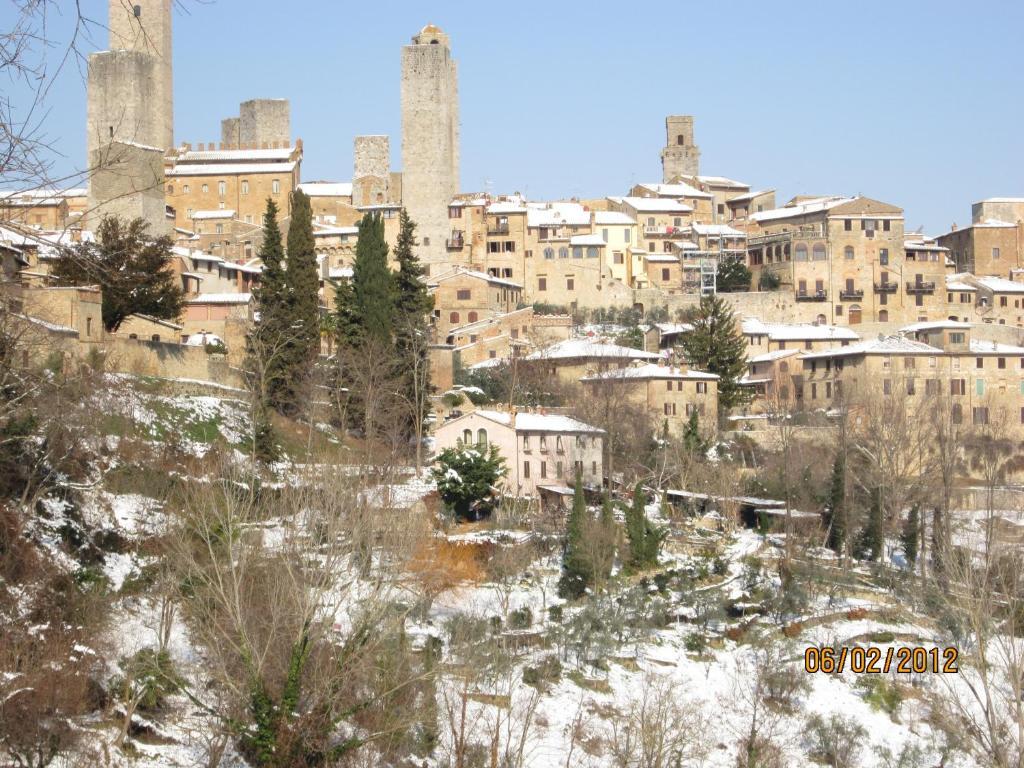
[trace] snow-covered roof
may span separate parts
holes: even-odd
[[[746,233],[724,224],[707,224],[693,223],[689,228],[698,235],[717,236],[721,236],[735,238],[747,238]]]
[[[719,376],[709,373],[693,369],[684,369],[662,365],[655,363],[650,363],[619,369],[614,369],[593,375],[583,377],[579,380],[584,382],[610,380],[691,380],[708,381],[719,380]]]
[[[949,252],[950,249],[937,245],[932,240],[909,239],[905,239],[904,244],[905,250],[937,252]]]
[[[320,225],[314,227],[313,233],[314,237],[321,237],[345,235],[357,235],[359,230],[354,226],[348,227],[326,226]]]
[[[460,266],[456,266],[446,272],[430,280],[428,285],[434,286],[441,282],[461,276],[468,276],[476,279],[483,280],[491,284],[503,286],[515,290],[522,290],[523,286],[513,281],[500,278],[475,270],[467,269]]]
[[[501,214],[524,213],[528,210],[524,204],[520,201],[499,201],[490,203],[486,211],[491,214]]]
[[[608,198],[616,202],[621,202],[631,207],[639,212],[655,212],[688,213],[693,211],[692,207],[677,200],[665,198],[624,197],[620,198]]]
[[[1003,354],[1024,355],[1024,347],[1006,344],[988,340],[974,339],[972,338],[969,345],[970,353],[978,355]]]
[[[1024,204],[1024,197],[993,197],[979,201],[983,203],[1017,203]]]
[[[194,211],[191,217],[194,220],[227,219],[231,219],[234,218],[236,211],[232,210],[206,210],[202,211]]]
[[[974,277],[969,273],[959,273],[946,276],[946,290],[951,291],[972,292],[977,290],[976,286],[966,282],[965,278]]]
[[[978,222],[972,223],[971,227],[980,228],[1015,228],[1017,224],[999,219],[988,218]]]
[[[478,410],[474,413],[479,416],[498,423],[514,427],[517,432],[577,433],[603,434],[603,430],[565,415],[526,412],[512,413],[503,411],[483,410]]]
[[[292,173],[297,166],[297,162],[284,162],[282,163],[243,163],[233,164],[229,163],[219,164],[180,164],[165,170],[165,176],[204,176],[273,173]]]
[[[330,279],[351,279],[354,275],[354,271],[353,267],[346,267],[333,267],[329,268],[328,275]]]
[[[726,177],[718,176],[697,176],[697,181],[713,186],[726,188],[749,188],[749,184],[731,179]]]
[[[880,339],[870,340],[847,346],[834,348],[816,352],[806,352],[801,355],[802,359],[812,359],[866,355],[943,355],[943,350],[924,343],[913,340],[903,336],[889,336]]]
[[[298,189],[311,197],[352,197],[352,182],[306,182],[298,185]]]
[[[749,359],[748,362],[753,363],[772,362],[798,354],[800,350],[794,349],[787,349],[783,350],[777,350],[762,354]]]
[[[295,147],[286,147],[284,148],[250,149],[216,150],[191,150],[180,153],[177,157],[177,162],[190,163],[232,162],[245,161],[287,161],[295,150]]]
[[[594,221],[596,225],[632,225],[637,224],[635,220],[627,214],[619,211],[596,211],[594,214]]]
[[[764,323],[756,318],[747,318],[742,321],[742,333],[746,335],[766,336],[773,341],[839,340],[854,341],[859,340],[860,336],[849,327],[820,324],[784,324]]]
[[[590,222],[590,213],[582,204],[570,202],[555,202],[551,203],[527,203],[527,227],[548,227],[564,225],[569,226],[588,226]],[[492,206],[491,213],[495,212]]]
[[[659,183],[643,183],[639,185],[642,188],[650,191],[661,197],[672,198],[679,198],[684,197],[709,199],[713,198],[713,194],[702,191],[688,184],[681,182],[671,184]]]
[[[679,258],[677,255],[670,253],[649,253],[644,256],[645,261],[656,263],[670,263],[679,264]]]
[[[968,330],[972,327],[970,323],[948,320],[941,320],[937,321],[927,321],[915,323],[905,326],[900,329],[901,332],[912,333],[934,330]]]
[[[695,327],[689,323],[655,323],[653,327],[657,329],[662,336],[675,335],[692,331]]]
[[[759,196],[771,193],[775,191],[774,189],[760,189],[762,190],[753,191],[733,197],[726,201],[727,204],[732,204],[751,200]]]
[[[974,279],[983,286],[997,293],[1024,293],[1024,283],[1012,281],[1004,278],[989,276],[981,276]]]
[[[200,347],[209,345],[212,346],[224,345],[223,340],[215,334],[201,331],[201,332],[190,334],[185,342],[185,346],[196,346]]]
[[[570,237],[570,245],[575,246],[605,246],[606,244],[601,235],[597,234],[583,234]]]
[[[609,358],[651,360],[658,359],[660,355],[628,347],[586,339],[567,339],[530,355],[527,359],[532,360],[551,360],[585,358]]]
[[[842,204],[851,202],[857,198],[838,196],[829,196],[810,199],[794,205],[751,214],[750,219],[757,222],[768,221],[797,217],[828,210]]]
[[[201,294],[197,296],[186,299],[186,303],[193,304],[248,304],[252,299],[252,293],[212,293],[210,294]]]

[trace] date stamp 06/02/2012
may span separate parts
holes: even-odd
[[[804,665],[806,673],[840,674],[847,670],[857,674],[887,674],[891,671],[901,674],[955,674],[959,672],[958,662],[959,652],[955,647],[933,648],[906,646],[882,648],[872,646],[828,647],[808,646],[804,654]]]

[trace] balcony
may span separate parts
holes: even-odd
[[[657,226],[644,225],[644,232],[645,236],[660,235],[672,235],[679,229],[673,226],[655,225]]]
[[[862,300],[864,297],[864,290],[860,289],[853,289],[845,290],[846,289],[840,291],[840,299],[845,301],[848,300]]]
[[[883,282],[874,284],[874,292],[881,294],[893,294],[897,292],[898,288],[898,283]]]
[[[906,289],[908,294],[930,294],[935,292],[935,282],[916,281],[906,283]]]
[[[449,250],[461,250],[465,247],[465,242],[463,236],[459,236],[446,240],[446,248]]]
[[[508,235],[510,230],[508,223],[500,223],[498,224],[489,224],[487,228],[487,233],[489,236],[496,235]]]
[[[823,302],[827,300],[827,292],[823,290],[817,291],[808,291],[798,291],[795,296],[796,301],[811,302],[809,301],[819,302]]]

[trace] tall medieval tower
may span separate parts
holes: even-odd
[[[163,157],[173,146],[173,89],[171,0],[109,0],[110,50],[90,55],[88,67],[87,149],[90,173],[87,224],[94,227],[102,216],[110,214],[128,218],[141,217],[148,221],[155,235],[166,229],[163,181]]]
[[[459,190],[459,129],[457,67],[451,55],[448,36],[436,26],[426,25],[402,51],[401,94],[402,121],[402,203],[416,224],[420,243],[419,254],[425,265],[436,273],[436,265],[447,261],[446,241],[450,236],[448,205]]]
[[[666,145],[661,154],[663,170],[663,183],[669,183],[679,176],[699,176],[699,165],[700,151],[694,141],[693,116],[667,116],[666,121]]]

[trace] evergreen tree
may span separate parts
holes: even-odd
[[[725,293],[749,291],[752,280],[752,274],[742,260],[729,259],[720,263],[716,278],[716,291]]]
[[[357,321],[364,339],[372,339],[385,344],[391,344],[394,327],[394,279],[387,262],[388,248],[384,236],[384,222],[379,213],[368,213],[360,220],[352,283],[353,314]]]
[[[289,305],[283,260],[284,256],[281,232],[277,221],[278,209],[273,200],[268,198],[263,227],[263,240],[258,254],[263,266],[259,284],[254,293],[259,320],[250,338],[249,351],[253,372],[263,381],[257,382],[265,398],[262,406],[282,411],[290,399],[287,348],[290,336]]]
[[[640,570],[657,565],[660,547],[664,534],[647,517],[645,509],[647,501],[642,485],[638,483],[634,490],[632,503],[626,512],[626,534],[629,541],[630,550],[629,565],[633,570]]]
[[[682,436],[682,444],[687,451],[694,454],[703,454],[707,449],[707,444],[700,432],[698,412],[692,411]]]
[[[719,375],[718,390],[720,409],[724,411],[748,401],[750,394],[738,385],[747,368],[745,341],[737,326],[734,315],[724,300],[717,296],[706,296],[701,299],[698,311],[692,321],[695,330],[682,336],[681,344],[689,364],[695,368]]]
[[[913,505],[910,510],[901,535],[901,540],[905,557],[911,569],[915,566],[919,550],[920,518],[920,513],[918,505]]]
[[[602,571],[598,574],[603,582],[608,582],[615,559],[616,541],[616,523],[613,503],[609,493],[604,493],[601,510],[598,522],[599,548],[599,557]]]
[[[287,288],[287,315],[290,332],[286,354],[288,402],[287,409],[293,412],[298,411],[304,388],[320,351],[320,316],[319,283],[312,224],[312,211],[309,197],[299,190],[292,193],[291,217],[287,237],[287,254],[284,277]]]
[[[491,511],[497,481],[506,474],[505,460],[500,455],[496,446],[492,444],[487,448],[475,445],[464,445],[460,442],[456,447],[446,449],[437,457],[437,465],[432,472],[441,498],[449,509],[460,519],[475,520]]]
[[[845,497],[845,456],[840,452],[835,459],[828,493],[826,510],[828,526],[828,537],[827,544],[837,555],[842,555],[847,535],[847,519]]]
[[[51,276],[59,285],[70,286],[97,285],[102,289],[102,317],[104,328],[109,332],[115,332],[127,317],[133,314],[143,314],[160,319],[177,321],[185,305],[179,277],[172,270],[171,261],[173,241],[167,236],[153,238],[149,235],[148,224],[140,217],[129,222],[109,215],[101,221],[97,229],[95,242],[83,242],[72,250],[63,251],[52,267]]]
[[[876,561],[880,560],[883,553],[884,543],[884,536],[883,513],[880,492],[876,489],[871,492],[870,505],[867,519],[860,533],[857,545],[856,555],[861,559]]]
[[[559,595],[566,599],[579,599],[594,582],[594,574],[591,562],[585,551],[584,540],[587,528],[588,514],[583,488],[582,474],[577,472],[572,506],[567,521],[567,537],[563,557],[562,572],[558,587]]]

